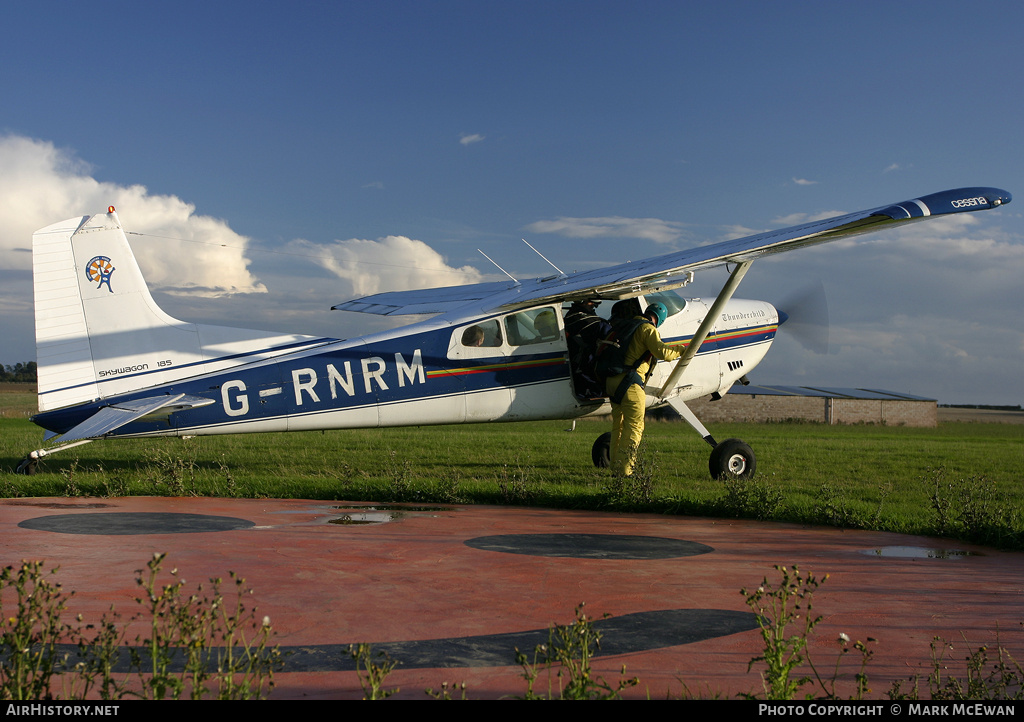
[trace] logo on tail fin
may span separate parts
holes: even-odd
[[[85,271],[86,276],[90,281],[98,283],[97,289],[101,288],[105,283],[109,290],[112,294],[112,289],[110,285],[110,278],[115,269],[112,265],[110,258],[105,256],[96,256],[90,260],[86,266]]]

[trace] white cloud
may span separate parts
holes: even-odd
[[[887,173],[895,171],[902,169],[899,163],[892,163],[883,170],[883,173]]]
[[[146,235],[129,237],[144,274],[150,284],[169,292],[187,292],[194,295],[218,296],[239,293],[263,293],[267,290],[249,271],[246,250],[249,239],[234,232],[221,220],[195,214],[195,207],[174,196],[152,195],[141,185],[126,186],[98,181],[89,175],[89,167],[66,151],[57,148],[51,143],[14,135],[0,136],[0,260],[8,268],[31,268],[31,255],[23,250],[30,248],[32,233],[39,228],[67,218],[103,212],[110,205],[116,206],[125,230]]]
[[[739,224],[727,224],[719,226],[720,232],[716,237],[705,240],[701,245],[708,245],[728,240],[740,239],[760,233],[767,229],[755,229]]]
[[[469,145],[474,144],[480,142],[484,140],[485,136],[478,134],[466,134],[464,133],[460,135],[460,144],[464,145]]]
[[[812,185],[817,184],[817,181],[814,181],[795,177],[791,180],[796,184],[801,186]]]
[[[483,280],[483,274],[472,266],[450,267],[442,255],[423,242],[402,236],[388,236],[378,240],[349,239],[336,241],[330,244],[319,244],[303,239],[294,240],[287,247],[288,251],[313,257],[317,263],[338,277],[349,281],[352,287],[350,295],[360,296],[389,291],[469,284]],[[339,293],[339,299],[347,294]]]
[[[772,225],[780,228],[798,225],[804,223],[827,219],[843,215],[843,211],[829,210],[816,213],[795,213],[773,219]]]
[[[581,218],[563,217],[549,221],[537,221],[526,226],[526,230],[536,233],[551,233],[574,238],[621,237],[646,239],[661,243],[671,243],[681,236],[683,224],[654,218],[630,218],[614,216],[610,217]]]

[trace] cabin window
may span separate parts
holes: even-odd
[[[468,347],[500,347],[502,344],[502,338],[501,329],[497,320],[490,320],[468,327],[462,332],[461,339],[462,345]]]
[[[449,358],[490,358],[521,353],[540,353],[550,351],[552,347],[540,348],[542,344],[559,344],[559,348],[564,351],[565,341],[560,312],[554,307],[550,306],[514,313],[502,318],[483,321],[455,329],[452,334],[448,351]],[[517,351],[524,348],[529,350]]]
[[[505,325],[509,344],[513,346],[519,346],[544,343],[560,340],[563,335],[559,324],[558,315],[552,307],[538,308],[511,315],[505,318]]]

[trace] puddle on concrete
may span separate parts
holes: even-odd
[[[411,506],[392,504],[380,504],[364,506],[338,506],[333,508],[346,511],[343,515],[337,518],[328,520],[329,524],[348,525],[357,525],[380,524],[398,520],[410,514],[417,514],[446,511],[453,511],[452,507],[430,506]]]
[[[860,551],[863,555],[896,558],[919,558],[942,559],[957,559],[969,556],[976,553],[963,550],[951,549],[942,549],[908,546],[890,546]]]
[[[309,507],[278,510],[270,512],[276,514],[289,514],[306,515],[313,513],[318,517],[315,521],[305,522],[316,524],[357,525],[380,524],[398,520],[406,516],[433,515],[438,512],[456,511],[455,507],[441,506],[419,506],[399,504],[377,504],[369,503],[365,505],[355,503],[343,505],[318,505],[313,510]],[[332,517],[324,520],[322,516],[329,513]],[[332,515],[340,512],[339,516]]]
[[[380,512],[372,511],[370,512],[359,512],[347,513],[340,517],[328,520],[328,524],[349,525],[362,525],[386,523],[400,518],[405,515],[399,512]]]

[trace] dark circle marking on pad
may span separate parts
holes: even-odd
[[[534,556],[600,559],[665,559],[700,555],[715,551],[712,547],[695,542],[669,538],[633,535],[556,533],[552,534],[513,534],[478,537],[467,540],[465,544],[476,549]]]
[[[85,513],[44,516],[25,520],[17,524],[21,528],[69,534],[96,535],[130,535],[199,533],[216,532],[250,528],[256,525],[252,521],[232,517],[182,513],[123,512]]]

